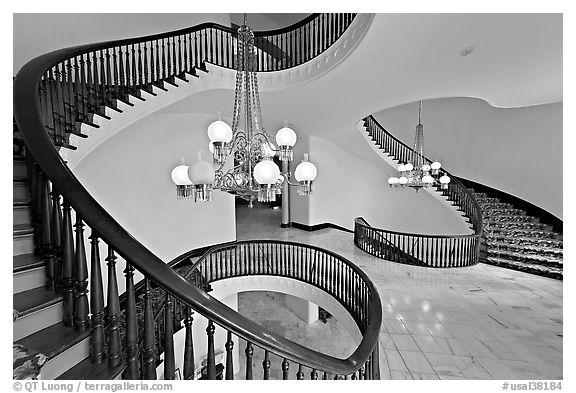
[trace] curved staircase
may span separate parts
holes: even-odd
[[[282,379],[289,379],[291,372],[300,380],[307,374],[312,379],[378,379],[378,341],[381,318],[381,307],[377,290],[359,269],[333,253],[298,244],[279,244],[269,246],[253,241],[248,243],[240,254],[218,249],[208,252],[200,268],[186,273],[162,261],[134,238],[102,207],[77,179],[61,156],[61,149],[75,150],[74,139],[90,137],[84,130],[99,128],[97,116],[108,121],[158,89],[165,90],[206,67],[207,62],[233,69],[236,31],[216,24],[208,23],[185,29],[146,37],[84,45],[59,50],[34,58],[22,68],[14,80],[14,115],[26,148],[26,162],[26,177],[15,174],[14,231],[14,276],[19,288],[13,299],[15,349],[27,348],[30,354],[43,353],[47,360],[40,372],[41,378],[84,379],[176,379],[175,350],[183,351],[182,378],[194,379],[197,374],[194,349],[200,341],[206,349],[201,365],[204,379],[234,378],[233,345],[241,339],[246,345],[246,379],[252,379],[251,362],[253,350],[264,350],[263,379],[270,378],[268,355],[273,353],[281,359]],[[227,277],[234,272],[241,275],[264,274],[287,276],[314,285],[332,295],[353,317],[363,335],[360,344],[347,359],[337,359],[302,346],[260,326],[208,295],[209,280]],[[259,72],[284,70],[304,63],[322,54],[342,36],[355,18],[355,14],[314,14],[289,28],[255,34],[258,47],[275,44],[283,55],[279,58],[265,51],[259,53],[256,61]],[[185,328],[184,347],[175,347],[175,333]],[[121,270],[125,280],[125,292],[120,294],[118,283]],[[225,348],[226,367],[218,363]],[[136,272],[145,279],[135,283]],[[20,275],[33,276],[30,280],[20,279]],[[241,266],[233,265],[234,261],[243,261]],[[198,323],[205,324],[198,332]]]
[[[524,210],[516,208],[511,204],[503,202],[497,197],[493,197],[484,192],[480,193],[471,189],[483,211],[484,233],[487,254],[483,262],[497,266],[558,279],[563,279],[563,239],[562,234],[555,231],[551,225],[539,222],[540,218],[526,214]]]

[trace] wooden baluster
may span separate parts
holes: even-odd
[[[143,343],[142,366],[142,378],[148,380],[157,380],[156,369],[156,361],[155,346],[156,342],[154,322],[154,316],[152,304],[152,299],[150,289],[150,282],[148,278],[145,279],[144,312],[144,327],[143,325],[144,332]]]
[[[40,197],[41,207],[40,205],[41,224],[40,239],[41,237],[40,248],[40,255],[48,259],[51,257],[53,252],[52,247],[51,223],[50,216],[51,211],[50,188],[48,180],[44,172],[41,172],[40,179]],[[49,280],[53,281],[53,269],[50,267]]]
[[[138,51],[137,49],[138,55],[138,79],[138,83],[141,88],[143,88],[144,83],[143,76],[144,72],[143,71],[143,65],[142,52],[141,43],[138,43],[137,45]]]
[[[208,325],[206,329],[208,339],[207,358],[207,379],[212,380],[216,379],[215,355],[214,344],[214,337],[215,327],[212,321],[210,319]]]
[[[281,365],[283,378],[281,379],[285,380],[288,380],[289,376],[289,363],[287,359],[285,357]]]
[[[183,376],[185,380],[194,379],[195,368],[194,353],[193,339],[192,328],[193,321],[192,312],[190,308],[186,306],[185,311],[186,317],[184,321],[186,331],[185,336],[184,361],[184,366]]]
[[[299,380],[304,380],[303,364],[299,364],[298,371],[296,375],[298,381]]]
[[[364,380],[364,370],[362,366],[358,371],[358,379],[360,380]]]
[[[99,247],[99,236],[93,229],[91,235],[91,263],[90,286],[90,305],[92,313],[91,319],[90,351],[92,363],[99,364],[103,361],[104,357],[105,336],[104,333],[104,304],[103,287]]]
[[[267,350],[265,350],[265,354],[264,359],[262,363],[263,369],[263,380],[269,380],[269,376],[271,363],[270,364],[269,357],[269,351]]]
[[[126,281],[126,355],[126,371],[125,378],[130,380],[139,379],[138,334],[136,304],[133,276],[134,269],[130,263],[126,260],[126,269],[124,270]]]
[[[248,380],[252,380],[253,378],[253,366],[252,362],[253,352],[254,352],[252,344],[248,341],[245,349],[246,361],[246,372],[245,379]]]
[[[108,363],[110,367],[116,367],[121,363],[122,359],[121,357],[122,347],[120,336],[120,308],[117,282],[116,267],[116,257],[112,248],[113,247],[108,246],[108,256],[106,260],[108,264],[107,307],[108,341]]]
[[[318,373],[314,367],[310,373],[310,379],[312,379],[314,381],[318,379]]]
[[[172,297],[168,294],[165,308],[164,323],[164,380],[171,380],[175,379],[175,363],[174,346],[173,337],[174,333],[173,324]]]
[[[53,282],[47,281],[47,288],[60,288],[62,285],[62,265],[61,261],[62,241],[62,214],[60,202],[60,195],[57,189],[53,185],[51,194],[52,200],[51,233],[52,237],[53,255],[52,272],[53,270]]]
[[[88,283],[88,272],[84,240],[84,225],[81,217],[77,212],[75,225],[76,231],[76,241],[75,264],[73,269],[74,275],[74,284],[76,293],[74,313],[75,317],[74,324],[77,331],[84,331],[89,328],[90,322],[88,315],[89,313],[89,309],[87,293]]]
[[[328,376],[326,372],[325,373],[324,371],[322,380],[327,380],[328,378]],[[315,379],[319,379],[317,377],[317,375]]]
[[[232,339],[232,335],[231,331],[227,331],[227,340],[225,345],[226,353],[226,368],[225,379],[228,380],[233,380],[234,378],[233,354],[233,348],[234,344]]]
[[[74,322],[74,299],[73,288],[74,290],[73,279],[74,251],[74,244],[71,217],[71,211],[70,204],[64,199],[63,208],[63,225],[62,248],[63,294],[63,304],[64,312],[63,319],[65,326],[73,326]]]

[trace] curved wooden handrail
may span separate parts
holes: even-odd
[[[124,46],[156,39],[160,39],[208,27],[228,32],[232,29],[214,24],[203,24],[192,28],[151,36],[84,45],[57,50],[33,59],[22,67],[15,78],[13,100],[15,118],[28,152],[63,198],[89,226],[102,239],[128,262],[166,291],[212,321],[248,341],[255,343],[260,347],[314,368],[337,374],[350,374],[359,368],[366,361],[367,351],[366,344],[346,360],[337,359],[306,348],[266,329],[233,311],[195,286],[189,283],[133,237],[105,210],[83,186],[66,165],[58,153],[49,134],[45,128],[39,93],[42,81],[47,71],[58,64],[81,55],[115,46]],[[127,278],[132,275],[128,269]],[[134,375],[133,369],[129,375]]]

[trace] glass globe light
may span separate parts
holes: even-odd
[[[449,176],[445,175],[444,175],[442,176],[441,176],[439,180],[441,184],[448,184],[450,181],[451,180]]]
[[[260,184],[268,184],[268,185],[276,183],[280,174],[280,171],[278,167],[273,161],[269,160],[261,160],[254,168],[253,175],[256,181]]]
[[[286,127],[282,127],[276,134],[276,142],[278,146],[286,146],[293,147],[295,144],[297,140],[297,136],[295,132],[290,128]]]
[[[421,168],[423,170],[421,171],[428,172],[431,168],[431,166],[427,164],[423,164]]]
[[[183,164],[174,168],[171,173],[171,177],[173,182],[177,185],[191,185],[193,184],[188,175],[189,166]]]
[[[231,127],[228,124],[221,120],[216,120],[209,125],[207,130],[208,136],[212,142],[222,142],[227,143],[231,141],[233,135]]]
[[[392,176],[388,179],[388,184],[391,186],[397,185],[399,181],[398,177]]]
[[[398,167],[398,171],[400,172],[404,172],[406,169],[405,170],[405,166],[404,164],[400,164]]]
[[[432,170],[437,170],[441,168],[441,163],[437,161],[433,162],[430,166]]]
[[[422,177],[422,182],[427,185],[431,185],[434,181],[434,179],[433,177],[429,175],[426,175]]]
[[[406,171],[410,171],[414,169],[413,164],[409,163],[407,163],[406,165],[405,163],[404,170]]]
[[[408,178],[405,176],[401,176],[399,179],[399,184],[402,185],[406,185],[408,182]]]
[[[213,167],[210,163],[201,160],[201,156],[199,153],[199,160],[195,162],[190,166],[189,173],[192,183],[196,185],[211,184],[214,182],[215,176],[215,172]]]
[[[316,166],[312,163],[308,161],[302,161],[296,168],[294,176],[298,182],[305,181],[312,181],[316,178],[317,174],[317,170]]]

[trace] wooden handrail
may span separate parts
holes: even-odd
[[[174,45],[176,36],[206,29],[213,29],[235,35],[231,29],[213,23],[206,23],[191,28],[143,37],[111,41],[60,49],[38,57],[25,64],[15,77],[13,99],[14,115],[29,154],[45,176],[49,179],[52,189],[58,190],[66,205],[72,207],[80,221],[88,225],[92,232],[109,245],[109,269],[114,269],[115,251],[127,261],[126,281],[128,294],[133,304],[134,286],[131,269],[135,268],[172,296],[181,301],[211,321],[240,337],[265,349],[318,370],[336,374],[351,374],[360,368],[372,354],[374,342],[365,341],[348,359],[337,359],[299,345],[257,324],[232,310],[183,278],[127,232],[94,198],[84,187],[67,166],[54,146],[54,142],[65,143],[63,132],[75,132],[68,127],[76,120],[75,115],[88,115],[86,101],[95,98],[100,101],[91,105],[111,105],[112,93],[105,91],[106,87],[117,89],[125,82],[130,82],[132,87],[137,87],[136,76],[142,82],[142,72],[147,76],[146,57],[143,66],[133,56],[130,64],[122,60],[122,55],[128,56],[129,48],[134,56],[134,45],[155,41],[166,39]],[[128,377],[136,376],[136,318],[132,309],[128,319]],[[108,359],[111,365],[116,366],[120,349],[119,342],[112,349],[114,357]],[[56,134],[56,122],[62,126],[62,134],[54,141],[51,137]],[[58,259],[50,246],[44,251],[50,259]],[[173,57],[168,64],[170,71],[175,69],[176,56],[172,51]],[[108,285],[108,295],[118,298],[114,286]],[[370,335],[377,342],[378,331],[371,324]],[[89,55],[93,54],[93,68],[84,66],[83,61],[90,61]],[[163,79],[175,76],[162,69]],[[325,50],[328,44],[313,53],[312,58]],[[310,57],[300,57],[300,61],[309,61]],[[52,135],[48,133],[48,126],[53,126]],[[125,52],[114,50],[120,47],[126,48]],[[91,79],[85,75],[95,72]],[[113,58],[113,63],[104,61]],[[119,63],[115,63],[118,52]],[[102,95],[95,89],[102,89]],[[276,69],[286,69],[286,65]],[[323,44],[330,43],[324,39]]]

